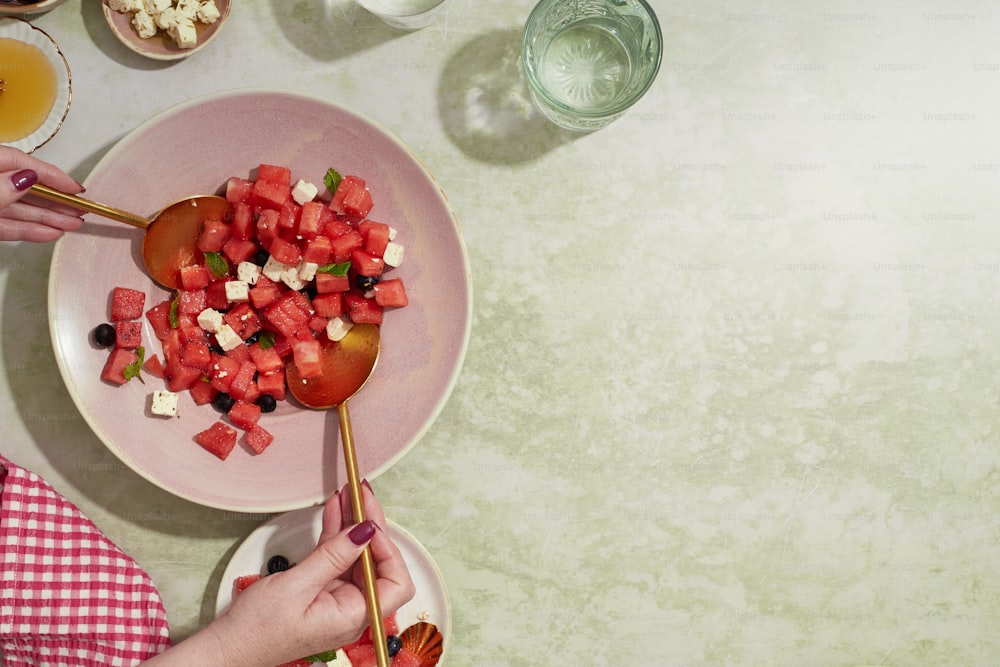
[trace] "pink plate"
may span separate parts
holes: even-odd
[[[248,177],[260,162],[289,166],[294,176],[319,185],[328,167],[364,178],[376,203],[370,217],[395,227],[406,252],[403,264],[392,271],[405,281],[410,305],[387,312],[382,328],[382,353],[371,379],[350,404],[361,474],[372,479],[400,459],[424,434],[446,403],[460,372],[471,329],[471,280],[468,261],[457,220],[442,191],[414,154],[395,137],[356,113],[322,99],[286,91],[238,90],[200,97],[163,112],[127,135],[104,156],[86,180],[87,198],[146,216],[185,196],[217,192],[229,176]],[[109,295],[116,285],[145,291],[146,310],[172,296],[149,279],[140,264],[141,230],[89,214],[82,230],[64,236],[55,247],[49,281],[49,327],[61,374],[76,405],[98,437],[128,466],[161,488],[199,504],[240,512],[280,512],[319,503],[346,482],[335,410],[319,413],[284,400],[273,413],[263,415],[261,423],[276,439],[262,455],[253,455],[242,443],[222,462],[195,443],[192,437],[221,418],[211,406],[196,406],[186,391],[181,396],[177,419],[156,418],[150,414],[151,393],[165,383],[144,373],[145,385],[134,380],[119,388],[99,380],[108,352],[93,345],[88,332],[109,318]],[[151,328],[144,320],[143,340],[149,352],[162,354]]]

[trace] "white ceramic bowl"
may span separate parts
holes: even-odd
[[[71,73],[67,60],[53,39],[45,32],[23,19],[11,17],[0,17],[0,38],[13,39],[39,48],[45,55],[53,67],[56,78],[56,97],[47,117],[37,129],[27,136],[4,144],[30,153],[51,139],[61,127],[69,111],[72,96]]]
[[[163,31],[158,31],[155,36],[148,38],[141,38],[131,23],[131,14],[126,14],[110,9],[106,2],[103,5],[104,16],[111,31],[127,48],[138,54],[151,59],[165,61],[180,60],[188,57],[202,50],[218,35],[229,15],[231,7],[231,0],[215,0],[221,16],[212,24],[196,24],[198,35],[197,44],[191,48],[181,48]]]
[[[0,16],[22,16],[40,14],[51,10],[65,3],[68,0],[41,0],[27,5],[15,5],[0,3]]]

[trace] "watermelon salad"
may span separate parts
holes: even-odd
[[[385,638],[392,667],[433,667],[438,664],[443,651],[443,636],[434,624],[421,620],[400,631],[396,616],[392,614],[384,619]],[[359,639],[342,647],[282,664],[276,667],[316,667],[323,664],[332,667],[374,667],[377,663],[370,625],[362,633]],[[238,595],[263,577],[283,571],[291,566],[283,556],[277,554],[268,560],[266,571],[269,575],[249,574],[237,577],[234,584],[234,596]]]
[[[382,324],[384,311],[408,305],[403,279],[391,274],[401,263],[405,252],[391,225],[368,217],[375,204],[363,178],[330,170],[322,177],[327,195],[320,195],[320,187],[300,179],[293,182],[289,167],[260,163],[254,178],[229,177],[225,195],[232,208],[229,220],[206,220],[197,242],[199,253],[193,264],[179,268],[182,288],[165,300],[146,309],[145,292],[119,285],[110,294],[109,321],[96,326],[92,333],[95,344],[110,350],[100,378],[111,385],[124,385],[135,378],[144,383],[142,372],[164,381],[165,387],[152,392],[149,407],[152,416],[176,417],[179,393],[187,391],[196,405],[212,405],[223,415],[210,427],[193,435],[194,441],[223,461],[233,452],[242,431],[244,444],[251,453],[260,454],[275,440],[260,419],[286,397],[285,362],[292,360],[304,378],[322,374],[322,340],[340,341],[355,323]],[[148,353],[142,338],[144,318],[151,327],[161,351]]]

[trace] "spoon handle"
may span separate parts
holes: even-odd
[[[49,200],[66,205],[73,208],[96,214],[100,216],[128,224],[143,229],[147,228],[150,221],[146,218],[83,198],[58,191],[43,185],[35,183],[30,189],[31,193]]]
[[[369,614],[377,667],[389,667],[390,663],[381,608],[377,593],[374,563],[370,546],[366,546],[361,555],[361,560],[365,584],[365,593]],[[360,523],[366,520],[359,472],[348,405],[346,400],[337,406],[347,474],[355,523]]]

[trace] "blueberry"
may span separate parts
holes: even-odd
[[[387,638],[387,644],[388,654],[390,658],[395,656],[398,653],[402,646],[402,642],[400,637],[395,635],[389,635]]]
[[[103,323],[94,328],[93,332],[93,339],[100,347],[109,347],[115,344],[116,340],[116,332],[114,327],[111,324]]]
[[[255,403],[261,408],[261,412],[266,413],[272,412],[276,409],[277,403],[276,399],[269,394],[262,394],[256,399]]]
[[[212,403],[215,408],[221,412],[228,413],[235,403],[235,401],[228,393],[220,392],[213,399]]]
[[[259,341],[260,335],[259,331],[252,334],[245,340],[246,344],[251,345]]]
[[[272,574],[290,569],[291,565],[286,557],[282,555],[275,555],[270,557],[267,563],[267,570],[268,574]]]
[[[250,261],[254,264],[263,267],[266,263],[270,256],[270,254],[265,250],[259,249],[255,254]]]
[[[366,276],[358,275],[355,280],[356,286],[361,290],[366,291],[371,289],[379,282],[379,278],[374,276]]]

